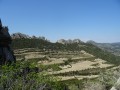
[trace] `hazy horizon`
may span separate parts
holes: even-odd
[[[73,39],[77,38],[83,41],[92,40],[96,42],[106,43],[119,42],[120,42],[120,36],[119,38],[120,28],[120,1],[118,0],[18,0],[0,0],[0,10],[1,12],[0,17],[4,25],[9,27],[10,33],[14,33],[19,32],[30,35],[40,36],[44,36],[45,37],[49,40],[53,42],[54,42],[60,39]]]

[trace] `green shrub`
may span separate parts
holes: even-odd
[[[58,83],[58,78],[53,77],[55,76],[49,75],[47,73],[43,72],[36,73],[34,69],[35,68],[36,68],[35,64],[34,63],[30,63],[25,61],[24,62],[20,62],[15,64],[16,65],[5,65],[0,67],[0,90],[40,90],[38,89],[43,90],[43,87],[46,90],[49,88],[52,88],[52,90],[63,90],[63,88],[60,83],[59,81]],[[29,71],[26,70],[26,68],[28,68],[29,66]]]

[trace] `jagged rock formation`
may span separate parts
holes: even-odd
[[[11,51],[11,46],[10,48],[12,40],[8,31],[8,27],[4,26],[2,26],[2,23],[0,19],[0,65],[3,65],[7,63],[11,63],[16,61],[15,57],[12,50]]]
[[[96,44],[96,42],[92,40],[89,40],[85,43]]]
[[[56,42],[63,44],[69,44],[78,43],[78,44],[83,42],[79,39],[70,40],[72,39],[64,40],[66,39],[61,39]]]
[[[65,44],[66,42],[66,40],[62,39],[61,39],[57,41],[58,43]]]
[[[15,33],[11,35],[12,39],[16,39],[25,38],[32,38],[30,36],[25,34],[19,33]]]
[[[80,43],[83,42],[79,39],[75,39],[74,38],[73,43]]]
[[[12,39],[36,39],[47,40],[48,41],[45,37],[41,36],[37,37],[35,35],[31,36],[21,33],[13,33],[11,36]]]

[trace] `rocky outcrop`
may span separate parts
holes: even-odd
[[[12,39],[18,39],[25,38],[23,39],[28,38],[32,38],[30,36],[25,34],[19,33],[15,33],[11,35]]]
[[[25,35],[27,34],[17,33],[13,33],[11,36],[12,39],[36,39],[47,40],[45,37],[41,36],[38,37],[33,35],[34,36]]]
[[[95,41],[91,40],[90,40],[85,43],[87,43],[95,45],[97,43]]]
[[[79,39],[75,39],[74,38],[73,43],[80,43],[83,42]]]
[[[62,39],[61,39],[57,41],[57,43],[66,44],[67,43],[66,40]]]
[[[78,44],[83,42],[79,39],[70,40],[72,39],[64,40],[66,39],[61,39],[56,42],[63,44],[67,44],[78,43]]]
[[[10,46],[11,46],[12,41],[11,36],[10,36],[8,27],[2,25],[1,18],[0,21],[0,65],[4,65],[7,64],[5,65],[10,64],[17,61],[16,60],[16,59],[14,55],[13,51]]]

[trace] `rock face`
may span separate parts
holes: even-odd
[[[96,42],[92,40],[88,40],[90,41],[85,42],[91,44],[96,45]]]
[[[9,27],[3,26],[2,27],[2,23],[0,19],[0,47],[4,46],[8,46],[6,45],[11,44],[11,40],[12,42],[10,35],[8,31],[9,31],[8,28]]]
[[[11,46],[11,44],[12,40],[10,35],[8,31],[9,31],[8,28],[9,27],[3,26],[2,27],[2,23],[0,19],[0,65],[2,65],[7,64],[5,63],[11,64],[11,63],[16,61],[16,59],[14,55],[13,51],[10,46]]]
[[[75,39],[74,38],[73,43],[80,43],[83,42],[79,39]]]
[[[37,37],[33,35],[34,36],[25,35],[27,34],[17,33],[13,33],[11,36],[12,39],[36,39],[47,40],[45,37],[41,36]]]
[[[63,44],[67,44],[78,43],[78,44],[83,42],[79,39],[70,40],[72,39],[64,40],[66,39],[61,39],[56,42]]]
[[[31,37],[25,34],[19,33],[15,33],[11,35],[12,39],[16,39],[25,38],[29,38]]]
[[[58,40],[57,42],[62,44],[66,44],[66,40],[62,39]]]

